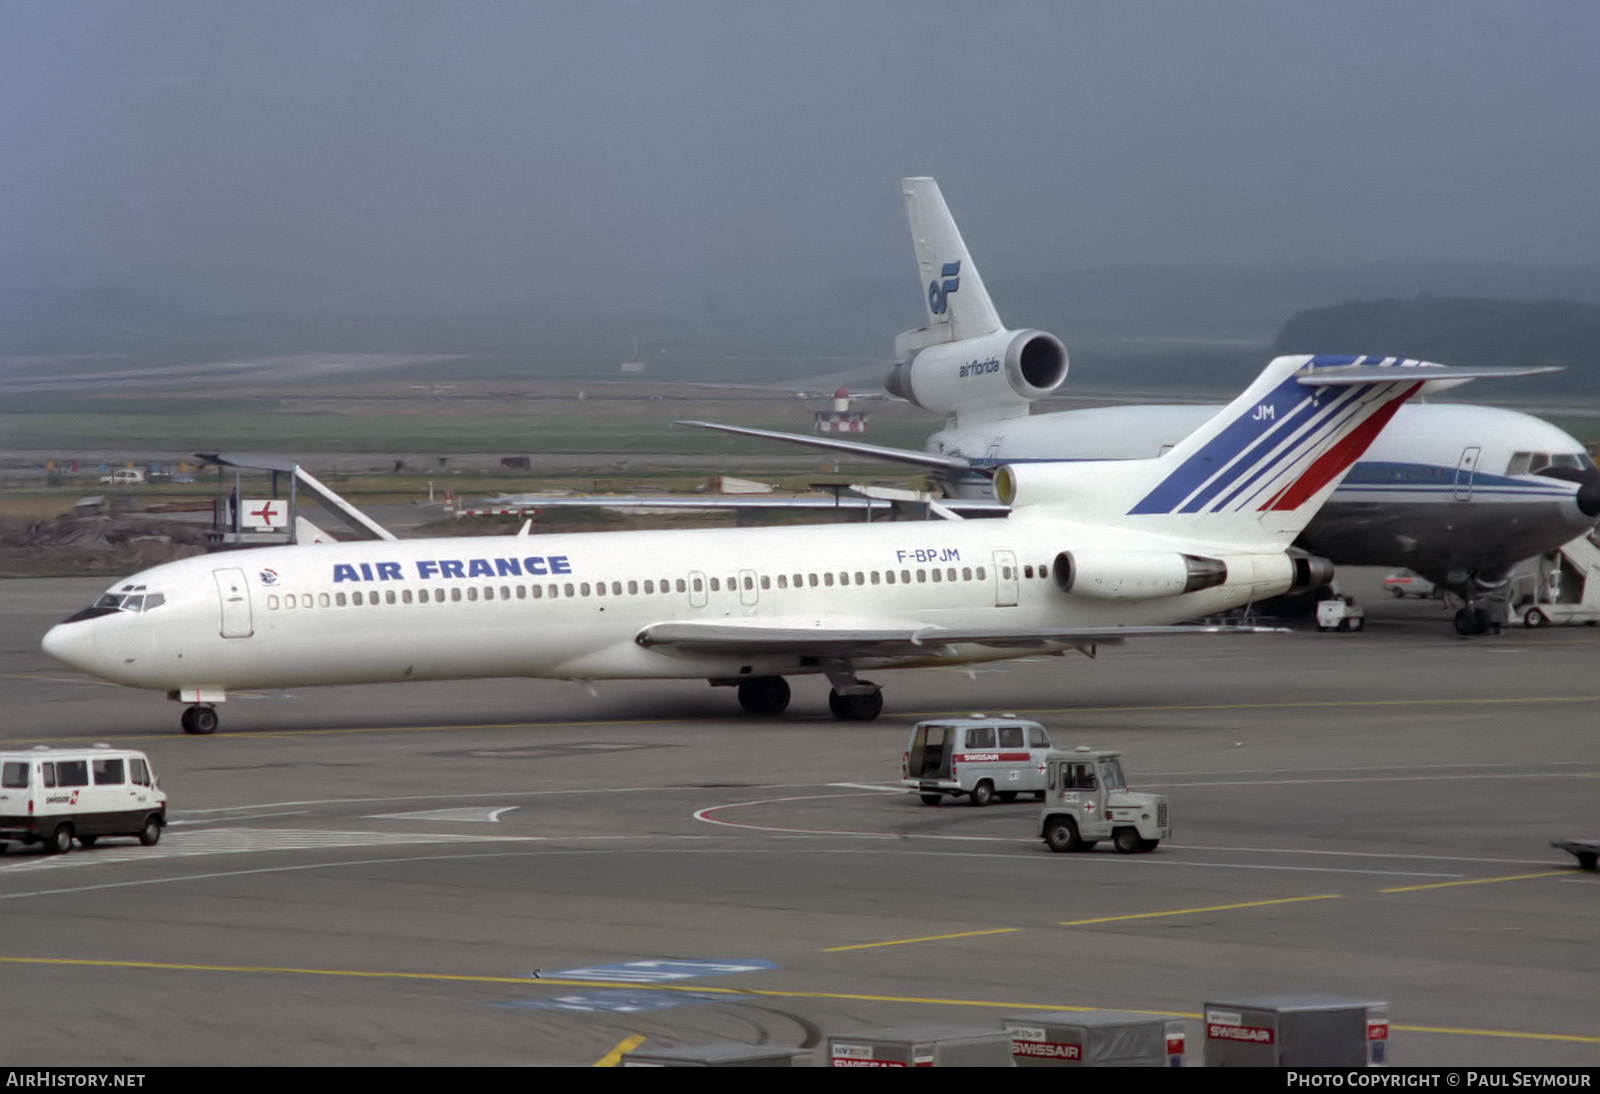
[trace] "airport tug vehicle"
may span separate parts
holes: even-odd
[[[976,713],[966,717],[924,720],[914,725],[903,760],[901,784],[918,792],[924,805],[938,805],[944,795],[965,796],[972,806],[985,806],[996,797],[1009,804],[1021,793],[1033,793],[1040,801],[1045,797],[1046,754],[1053,748],[1043,725],[1007,714],[995,718]]]
[[[1053,852],[1091,851],[1100,840],[1111,839],[1118,853],[1150,852],[1171,835],[1168,800],[1165,796],[1131,792],[1127,788],[1119,753],[1080,746],[1072,750],[1052,750],[1045,755],[1046,776],[1045,801],[1040,813],[1040,835]]]
[[[43,842],[48,853],[69,852],[74,839],[85,848],[92,847],[103,836],[136,836],[145,847],[157,844],[167,820],[167,800],[145,753],[97,744],[90,748],[52,748],[40,746],[28,751],[0,751],[0,841],[12,840],[27,845]]]

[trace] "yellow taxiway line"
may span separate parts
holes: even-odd
[[[1025,928],[1008,927],[911,938],[829,947],[819,952],[831,953],[882,947],[948,940],[998,934],[1019,932]]]
[[[616,981],[555,979],[488,975],[260,966],[228,966],[121,960],[20,957],[0,955],[0,964],[139,969],[146,970],[318,976],[488,984],[506,984],[566,987],[618,988]],[[652,984],[650,990],[756,998],[772,998],[894,1003],[996,1009],[1080,1012],[1104,1009],[1096,1006],[1049,1003],[851,993],[720,987],[700,984]],[[1577,1043],[1600,1045],[1600,1036],[1512,1030],[1494,1030],[1446,1027],[1393,1025],[1394,1030],[1406,1032]],[[1198,1019],[1203,1016],[1195,1012],[1135,1010],[1129,1012],[1164,1017]]]
[[[630,1035],[622,1040],[591,1066],[596,1067],[613,1067],[617,1066],[622,1055],[633,1050],[647,1039],[642,1035]]]
[[[1556,876],[1572,876],[1575,871],[1570,868],[1495,877],[1459,880],[1381,889],[1379,893],[1395,893],[1504,882]]]
[[[1058,926],[1079,926],[1103,923],[1195,914],[1315,901],[1342,899],[1341,894],[1322,894],[1317,895],[1293,897],[1164,911],[1139,913],[1082,919],[1062,922]]]

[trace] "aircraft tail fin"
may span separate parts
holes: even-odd
[[[1003,501],[1009,488],[1025,503],[1029,478],[1036,477],[1038,503],[1094,509],[1099,519],[1124,526],[1234,543],[1287,546],[1302,530],[1404,402],[1426,389],[1450,387],[1479,377],[1529,375],[1534,369],[1455,368],[1402,358],[1331,356],[1291,356],[1276,358],[1243,393],[1167,453],[1153,460],[1060,465],[1053,500],[1049,472],[1007,467],[1011,483],[996,481]]]
[[[922,346],[983,336],[1003,329],[1003,325],[934,179],[924,177],[902,179],[902,188],[912,232],[920,280],[926,288],[924,300],[928,319],[927,327],[914,333]]]

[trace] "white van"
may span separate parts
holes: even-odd
[[[26,751],[0,752],[0,851],[7,839],[27,845],[42,842],[51,854],[70,851],[74,838],[84,847],[91,847],[103,836],[135,836],[146,846],[157,844],[166,821],[167,800],[144,753],[97,744],[91,748],[55,749],[42,746]]]
[[[938,805],[944,795],[967,796],[971,805],[984,806],[997,796],[1003,802],[1013,802],[1019,793],[1028,792],[1043,800],[1046,784],[1044,756],[1052,747],[1043,725],[1008,715],[994,717],[974,713],[968,717],[933,719],[915,724],[903,760],[902,785],[919,792],[923,804]]]

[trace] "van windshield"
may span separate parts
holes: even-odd
[[[1112,790],[1126,790],[1126,785],[1120,761],[1116,759],[1101,760],[1099,764],[1101,780],[1106,788]]]

